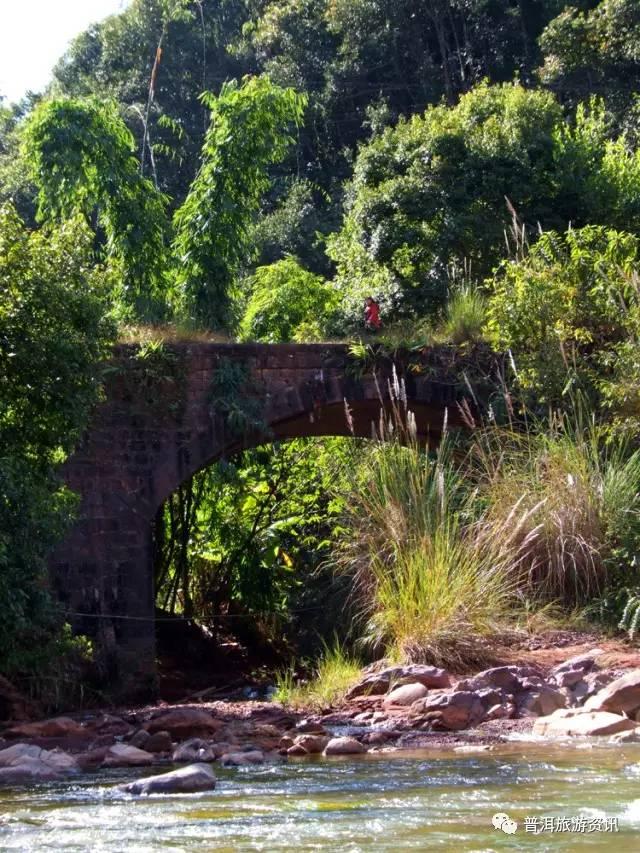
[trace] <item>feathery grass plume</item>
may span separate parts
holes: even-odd
[[[476,434],[470,458],[480,495],[487,506],[482,523],[490,529],[512,530],[508,542],[520,549],[520,559],[515,570],[518,585],[525,593],[540,601],[556,600],[569,607],[584,605],[604,591],[614,559],[621,547],[634,548],[640,540],[640,451],[631,451],[624,439],[607,436],[579,404],[572,415],[553,415],[548,424],[529,424],[524,429],[489,427]]]
[[[383,418],[374,443],[351,469],[348,533],[334,554],[337,570],[351,575],[364,629],[364,642],[376,651],[414,661],[428,661],[453,667],[488,659],[487,638],[500,632],[518,607],[513,566],[518,563],[520,543],[508,539],[514,520],[505,518],[505,527],[483,525],[478,517],[475,494],[470,492],[452,458],[452,441],[445,429],[436,456],[430,455],[419,446],[404,407],[392,401],[391,418]]]

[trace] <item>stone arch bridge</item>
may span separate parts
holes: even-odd
[[[353,358],[344,344],[275,345],[187,343],[155,348],[120,346],[106,369],[104,401],[97,407],[83,441],[65,467],[65,482],[82,497],[77,521],[51,560],[53,587],[69,613],[74,629],[95,637],[105,666],[105,675],[127,697],[152,695],[156,679],[152,523],[164,500],[197,471],[241,448],[292,437],[350,435],[371,437],[372,423],[377,422],[393,367],[390,361],[379,363],[374,370]],[[452,372],[452,349],[446,357],[426,354],[416,372],[398,363],[397,370],[405,384],[409,408],[414,412],[419,433],[437,442],[446,410],[451,427],[461,426],[458,403],[466,386]],[[350,428],[345,412],[345,399],[353,415]]]

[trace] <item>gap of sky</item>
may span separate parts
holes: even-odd
[[[50,80],[52,68],[64,52],[73,38],[93,23],[122,10],[128,5],[129,0],[0,0],[0,96],[17,103],[29,90],[36,92],[42,90]]]

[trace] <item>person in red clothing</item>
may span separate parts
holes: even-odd
[[[375,332],[379,330],[381,326],[380,311],[379,304],[370,295],[365,299],[364,320],[366,331]]]

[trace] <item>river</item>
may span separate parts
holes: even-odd
[[[77,781],[0,792],[0,851],[90,851],[94,853],[136,853],[165,851],[382,851],[423,850],[480,851],[503,850],[568,851],[587,849],[640,852],[640,746],[553,747],[523,741],[509,744],[488,753],[389,753],[329,760],[297,760],[259,767],[217,770],[217,790],[206,794],[133,798],[117,792],[116,783],[146,774],[132,770],[104,771]],[[493,814],[506,813],[519,826],[510,836],[492,826]],[[573,833],[561,819],[574,819]],[[618,832],[602,831],[617,822]]]

